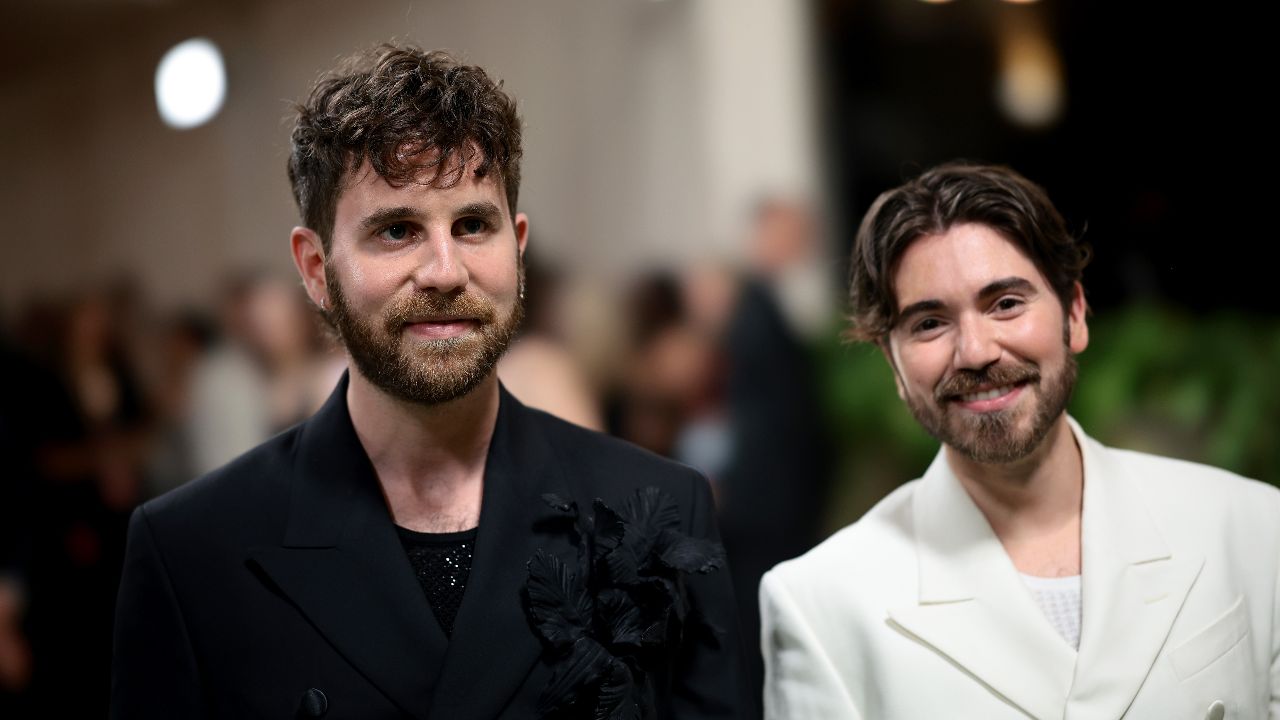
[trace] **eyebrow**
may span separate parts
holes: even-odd
[[[979,290],[976,297],[981,300],[1010,291],[1035,292],[1035,286],[1029,281],[1015,275],[990,282]],[[913,316],[942,309],[946,306],[940,299],[927,299],[909,305],[898,312],[897,323],[903,322]]]
[[[397,221],[412,219],[418,219],[422,216],[416,209],[406,206],[379,209],[367,216],[361,221],[360,226],[365,231],[377,229],[384,225]]]
[[[408,206],[400,206],[380,209],[366,216],[360,223],[361,229],[366,232],[380,228],[388,224],[398,221],[423,219],[423,214],[415,208]],[[456,217],[477,217],[492,225],[497,226],[501,224],[502,212],[496,204],[488,201],[480,201],[463,205],[454,212]]]
[[[910,318],[915,315],[935,311],[944,307],[944,303],[936,299],[918,301],[904,308],[898,313],[897,324],[902,322]]]
[[[502,213],[499,207],[494,203],[487,201],[468,203],[455,211],[455,216],[460,218],[465,217],[476,217],[495,227],[500,226],[502,221]]]
[[[992,282],[983,287],[976,296],[981,299],[1011,291],[1019,291],[1031,293],[1035,293],[1035,286],[1029,281],[1023,278],[1016,276],[1010,276]]]

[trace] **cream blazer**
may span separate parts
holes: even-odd
[[[1038,718],[1058,720],[1280,718],[1280,490],[1207,466],[1108,448],[1089,438],[1070,421],[1084,460],[1082,539],[1082,636],[1077,653],[1050,626],[986,521],[939,453],[924,476],[898,489],[860,519],[803,556],[781,564],[765,575],[761,585],[762,643],[766,666],[765,713],[768,720],[838,719],[897,720]]]

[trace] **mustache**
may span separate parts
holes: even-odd
[[[496,317],[496,311],[492,303],[485,299],[473,295],[464,291],[451,294],[444,294],[432,291],[423,291],[407,296],[388,308],[384,313],[385,327],[388,333],[397,333],[404,325],[435,317],[445,317],[474,319],[481,325],[492,323]]]
[[[994,365],[978,370],[962,369],[935,388],[934,399],[940,403],[962,395],[972,393],[980,389],[1006,385],[1039,383],[1041,377],[1038,367],[1031,363],[1011,365]]]

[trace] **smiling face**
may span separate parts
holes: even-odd
[[[529,225],[523,213],[512,217],[497,177],[477,177],[469,165],[457,183],[446,188],[431,184],[432,169],[417,181],[394,187],[365,164],[349,177],[338,199],[332,240],[327,258],[306,258],[308,243],[319,250],[319,239],[306,229],[295,229],[294,254],[312,295],[327,313],[346,345],[358,372],[389,395],[416,403],[435,404],[466,395],[489,376],[519,326],[521,315],[521,260]],[[308,242],[299,247],[299,233]]]
[[[1083,351],[1088,341],[1083,291],[1077,282],[1067,312],[1041,272],[1019,248],[986,225],[958,224],[944,233],[917,239],[903,252],[892,277],[899,312],[885,344],[901,395],[925,430],[945,444],[977,462],[1006,463],[1025,458],[1037,448],[1056,422],[1061,421],[1077,375],[1074,354]]]

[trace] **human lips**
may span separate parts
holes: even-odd
[[[447,339],[457,337],[472,331],[478,327],[479,322],[476,318],[466,317],[433,317],[413,320],[405,323],[405,328],[415,336],[427,339]]]
[[[1014,389],[1015,385],[1006,385],[988,390],[961,395],[959,399],[961,402],[968,403],[995,399],[996,398],[1006,394]]]
[[[1018,400],[1026,386],[1038,384],[1040,377],[1038,369],[1030,364],[1014,365],[997,365],[978,371],[962,371],[951,377],[938,388],[936,399],[939,404],[953,404],[972,412],[990,412],[1007,408]]]
[[[464,292],[454,295],[447,295],[431,292],[420,292],[405,297],[395,301],[385,314],[385,326],[387,334],[405,336],[422,340],[445,340],[462,338],[494,324],[496,317],[493,305],[485,298]]]
[[[960,395],[952,400],[967,410],[981,413],[1002,410],[1015,402],[1022,393],[1024,385],[1020,384],[1011,384]]]

